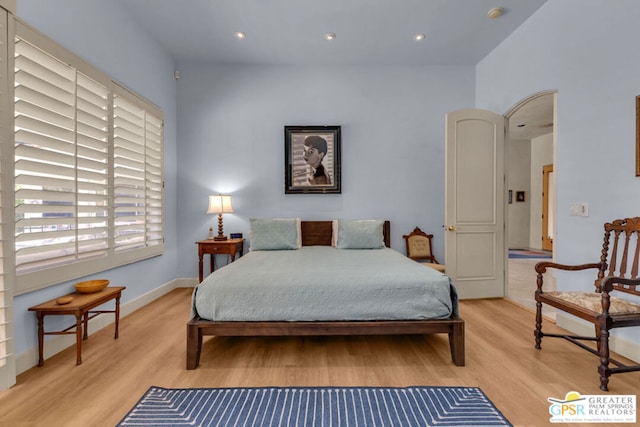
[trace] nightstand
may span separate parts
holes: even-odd
[[[235,261],[235,254],[239,253],[240,258],[243,254],[244,237],[239,239],[217,240],[209,239],[196,242],[198,246],[199,268],[199,282],[202,282],[203,278],[203,257],[206,253],[210,255],[210,271],[214,272],[214,254],[230,255],[231,262]]]

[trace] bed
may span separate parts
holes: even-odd
[[[390,222],[381,220],[381,249],[345,249],[343,236],[348,236],[346,224],[336,243],[337,226],[335,221],[297,221],[297,242],[291,244],[290,250],[272,250],[273,235],[261,240],[259,235],[252,235],[252,251],[213,273],[194,289],[192,301],[192,316],[187,325],[187,370],[195,369],[199,365],[203,336],[280,336],[424,334],[447,333],[452,361],[456,366],[464,366],[465,358],[464,321],[459,317],[457,296],[453,285],[447,276],[412,261],[390,248]],[[259,250],[260,241],[270,250]],[[413,283],[417,280],[427,281],[429,285]],[[276,240],[287,232],[276,232]],[[394,283],[397,277],[403,278],[403,283]],[[357,299],[365,303],[359,305]]]

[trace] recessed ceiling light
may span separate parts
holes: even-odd
[[[421,33],[414,35],[414,40],[417,41],[421,41],[425,39],[425,34]]]
[[[335,40],[336,36],[336,34],[334,33],[327,33],[325,36],[325,40],[330,41]]]
[[[495,7],[491,9],[490,9],[487,14],[489,18],[494,19],[500,17],[504,13],[504,9],[501,7]]]
[[[246,38],[246,33],[238,31],[239,32],[235,32],[235,36],[236,38],[241,40]]]

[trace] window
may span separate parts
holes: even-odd
[[[114,183],[115,223],[115,250],[119,252],[144,246],[161,245],[163,240],[162,225],[162,122],[132,100],[127,99],[126,92],[121,91],[115,94],[113,104],[114,136]]]
[[[162,168],[163,121],[160,110],[135,94],[122,87],[90,66],[25,25],[17,25],[15,48],[15,239],[17,293],[25,292],[161,254],[164,247]]]

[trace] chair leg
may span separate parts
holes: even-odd
[[[606,319],[600,318],[598,322],[598,327],[599,331],[597,332],[598,340],[598,351],[600,355],[600,364],[598,368],[598,371],[600,375],[600,389],[603,391],[608,391],[608,384],[611,373],[609,366],[610,355],[609,352],[609,344],[608,340],[609,336]]]
[[[539,300],[536,303],[536,325],[534,333],[535,339],[535,349],[541,349],[541,342],[543,335],[541,330],[542,326],[542,304]]]

